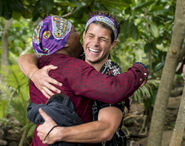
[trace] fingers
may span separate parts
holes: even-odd
[[[49,76],[48,78],[48,82],[58,86],[62,86],[62,83],[61,83],[54,79]]]
[[[49,96],[53,96],[54,94],[52,91],[45,87],[43,87],[43,91],[44,89],[45,91]]]
[[[45,80],[45,82],[43,82],[43,86],[44,86],[50,90],[51,90],[57,93],[60,93],[60,90],[55,87],[54,85],[61,86],[62,86],[62,83],[61,83],[56,80],[52,78],[48,75],[48,72],[53,69],[57,69],[57,67],[52,65],[48,65],[50,66],[45,66],[43,69],[43,71],[46,71],[45,74],[43,73]],[[45,90],[46,93],[50,95],[52,95],[50,93]]]
[[[48,73],[50,70],[54,70],[57,69],[57,66],[51,65],[46,66],[44,67],[47,71]]]
[[[45,82],[45,83],[42,87],[41,91],[45,97],[46,96],[49,100],[50,97],[54,95],[54,93],[61,93],[61,90],[58,89],[54,86],[47,82]]]
[[[53,120],[40,108],[39,107],[39,112],[41,116],[42,116],[45,121]]]
[[[42,132],[38,132],[37,134],[41,141],[43,141],[45,137],[45,136]],[[39,128],[38,126],[37,130],[37,132]]]
[[[44,91],[46,90],[41,89],[42,94],[47,98],[50,99],[51,96],[48,94],[46,94],[48,93]]]
[[[143,81],[143,83],[139,86],[142,87],[146,84],[147,81],[145,81],[147,80]]]
[[[42,141],[43,144],[50,144],[46,142],[48,141],[47,140],[43,141],[45,140]]]
[[[60,93],[60,90],[56,87],[55,86],[55,85],[60,86],[62,86],[62,83],[61,83],[56,80],[52,78],[48,75],[49,71],[52,70],[57,69],[57,66],[51,65],[47,66],[46,66],[39,70],[33,75],[35,76],[32,76],[32,80],[37,88],[42,92],[42,94],[48,98],[49,98],[53,95],[55,94],[53,93]]]
[[[46,87],[50,90],[52,90],[52,91],[57,93],[61,93],[61,90],[60,90],[53,85],[47,82],[45,86]],[[49,92],[48,94],[50,94]]]
[[[55,142],[55,141],[52,140],[56,137],[52,137],[50,133],[48,136],[47,136],[48,132],[52,129],[52,127],[56,125],[55,121],[53,121],[53,119],[46,113],[40,108],[39,107],[39,112],[42,117],[43,117],[44,121],[44,123],[38,126],[37,129],[37,134],[39,138],[40,138],[43,143],[47,144],[51,144]],[[45,140],[46,135],[47,137],[46,139]]]

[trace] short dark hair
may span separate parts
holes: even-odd
[[[104,11],[95,11],[89,14],[89,19],[96,15],[104,15],[109,17],[113,19],[115,25],[117,30],[117,37],[118,37],[120,30],[120,25],[118,19],[116,18],[117,17],[108,12]],[[91,23],[97,24],[101,24],[102,26],[103,27],[110,30],[111,32],[111,44],[113,42],[115,37],[112,29],[106,24],[102,22],[96,21],[95,21]],[[89,25],[85,31],[86,33],[88,31]]]

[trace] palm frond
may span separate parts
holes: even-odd
[[[148,80],[146,84],[142,87],[141,87],[135,92],[133,96],[133,100],[134,102],[138,102],[140,103],[144,101],[144,98],[152,98],[150,97],[154,96],[154,89],[158,88],[160,80],[156,79],[152,79]]]

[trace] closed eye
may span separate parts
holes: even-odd
[[[104,42],[108,42],[110,40],[103,37],[102,37],[98,39],[100,40],[98,41]]]
[[[89,38],[93,38],[95,36],[92,34],[88,34],[87,37]]]

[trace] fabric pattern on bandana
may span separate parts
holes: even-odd
[[[64,39],[64,38],[71,30],[71,23],[65,19],[61,18],[62,17],[53,16],[52,23],[53,32],[52,32],[54,37],[56,38],[54,39]]]
[[[101,15],[96,15],[92,17],[91,17],[86,24],[85,31],[89,25],[93,22],[97,22],[95,21],[100,22],[102,22],[108,25],[112,30],[114,34],[114,40],[116,40],[118,35],[118,32],[115,24],[113,19],[107,16]]]
[[[43,26],[43,22],[41,21],[36,27],[33,34],[33,41],[37,44],[39,44],[40,40],[39,35],[41,27]]]
[[[33,49],[34,51],[39,57],[45,55],[50,55],[54,53],[60,49],[62,49],[65,45],[69,36],[71,29],[72,25],[69,21],[58,16],[48,16],[40,22],[35,29],[33,35],[32,43],[33,45]]]

